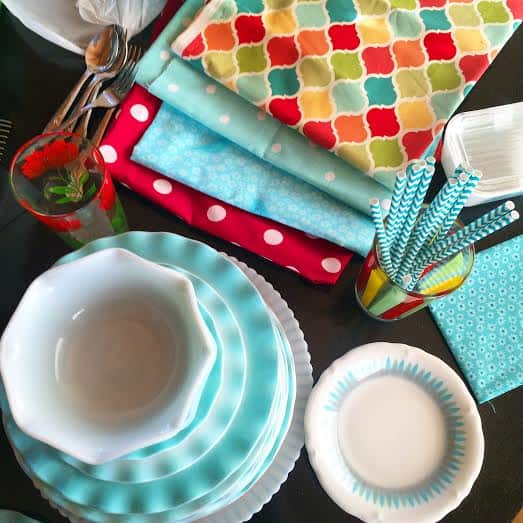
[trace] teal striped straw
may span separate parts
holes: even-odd
[[[462,237],[457,241],[452,241],[456,234],[451,235],[438,242],[439,248],[434,252],[428,253],[421,259],[419,264],[415,269],[414,274],[421,269],[421,273],[428,263],[438,263],[466,248],[476,242],[512,223],[519,218],[519,213],[513,210],[508,213],[499,217],[496,219]]]
[[[398,219],[401,225],[394,243],[392,250],[393,265],[394,269],[393,276],[399,267],[400,262],[404,252],[418,214],[419,208],[411,206],[417,194],[417,189],[423,175],[424,169],[415,165],[407,167],[408,177],[407,184],[404,192]]]
[[[437,235],[437,238],[444,238],[449,232],[462,209],[479,182],[482,176],[480,172],[469,170],[470,175],[467,183],[458,196],[453,206],[443,222]]]
[[[460,191],[466,182],[466,180],[461,183],[457,180],[451,177],[439,192],[434,200],[426,210],[416,227],[413,233],[413,241],[408,247],[397,274],[399,278],[410,272],[411,268],[415,261],[416,257],[424,245],[428,238],[432,238],[439,228],[450,208],[453,204],[459,191]]]
[[[389,244],[392,245],[397,234],[399,228],[401,224],[399,220],[400,208],[402,197],[407,184],[407,177],[405,172],[399,172],[396,177],[391,200],[391,206],[389,212],[386,231]]]
[[[429,258],[434,256],[441,250],[452,244],[460,241],[493,222],[506,215],[515,209],[515,204],[509,200],[488,212],[466,226],[458,230],[454,233],[438,241],[429,248],[422,258]]]
[[[382,212],[379,200],[376,198],[371,198],[369,202],[371,215],[376,230],[376,234],[381,254],[381,261],[384,269],[387,274],[392,277],[393,268],[390,251],[390,246],[384,226]]]

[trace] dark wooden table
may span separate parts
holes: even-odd
[[[362,260],[356,256],[336,286],[329,288],[313,285],[257,256],[188,226],[175,217],[121,186],[119,192],[132,230],[170,231],[205,242],[242,260],[261,274],[279,290],[299,319],[309,345],[316,379],[331,362],[352,348],[373,341],[401,342],[420,347],[441,358],[459,372],[451,353],[428,311],[422,311],[410,318],[391,324],[378,323],[364,315],[355,301],[353,285]],[[50,44],[29,32],[4,10],[0,11],[0,116],[14,121],[15,127],[10,142],[10,154],[27,139],[38,133],[83,70],[81,58]],[[471,492],[458,509],[444,518],[447,523],[509,523],[521,507],[523,489],[522,472],[522,392],[513,391],[479,407],[486,441],[485,459],[481,473]],[[5,157],[0,179],[0,329],[2,331],[29,283],[68,251],[68,247],[58,238],[12,202],[6,183]],[[252,521],[259,523],[357,522],[336,506],[322,490],[304,453],[282,489]],[[523,30],[520,29],[501,53],[458,111],[469,110],[523,100]],[[0,430],[0,507],[21,511],[43,522],[56,523],[66,521],[42,499],[15,461],[4,434]],[[479,243],[480,249],[522,233],[521,225],[514,224],[492,238]],[[472,208],[465,212],[465,220],[469,220],[493,205]],[[520,197],[515,201],[521,213],[523,201]],[[441,182],[443,176],[440,171],[437,178]]]

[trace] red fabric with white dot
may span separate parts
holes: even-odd
[[[295,272],[316,283],[335,284],[352,257],[351,252],[325,240],[316,238],[282,224],[254,215],[192,189],[176,181],[163,176],[130,160],[132,150],[156,115],[161,102],[141,87],[136,85],[122,104],[120,112],[109,128],[100,148],[112,177],[134,191],[160,205],[195,227],[247,249]]]
[[[306,279],[322,284],[335,284],[352,257],[351,252],[325,240],[317,238],[279,223],[252,214],[215,199],[155,172],[130,160],[132,150],[156,115],[161,103],[158,99],[136,84],[122,104],[117,118],[110,125],[100,148],[112,177],[129,188],[165,208],[191,225],[244,248],[299,274]],[[168,0],[166,7],[154,27],[153,35],[157,36],[176,12],[181,4],[180,0]],[[259,112],[260,121],[266,117],[265,112]],[[281,148],[281,144],[273,144],[273,148]]]

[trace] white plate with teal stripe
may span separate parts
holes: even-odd
[[[305,415],[306,444],[310,461],[324,490],[342,509],[366,522],[379,523],[431,523],[441,520],[447,513],[456,508],[468,494],[481,469],[484,451],[484,442],[480,417],[473,399],[462,380],[451,368],[439,359],[419,349],[405,345],[379,342],[353,349],[332,364],[322,375],[310,396]]]

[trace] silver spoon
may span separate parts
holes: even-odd
[[[115,76],[120,70],[127,57],[127,31],[121,26],[115,25],[118,41],[118,51],[120,55],[111,67],[100,75],[95,75],[86,90],[85,96],[79,101],[78,106],[82,106],[92,102],[96,99],[102,86],[104,79],[109,79]],[[73,132],[82,136],[87,137],[89,122],[92,111],[88,111],[83,114]]]
[[[54,130],[60,126],[68,112],[87,80],[92,76],[105,71],[112,66],[118,57],[119,45],[119,36],[114,26],[109,26],[104,28],[91,39],[85,52],[85,57],[86,69],[74,87],[55,113],[44,129],[44,132],[49,132]]]

